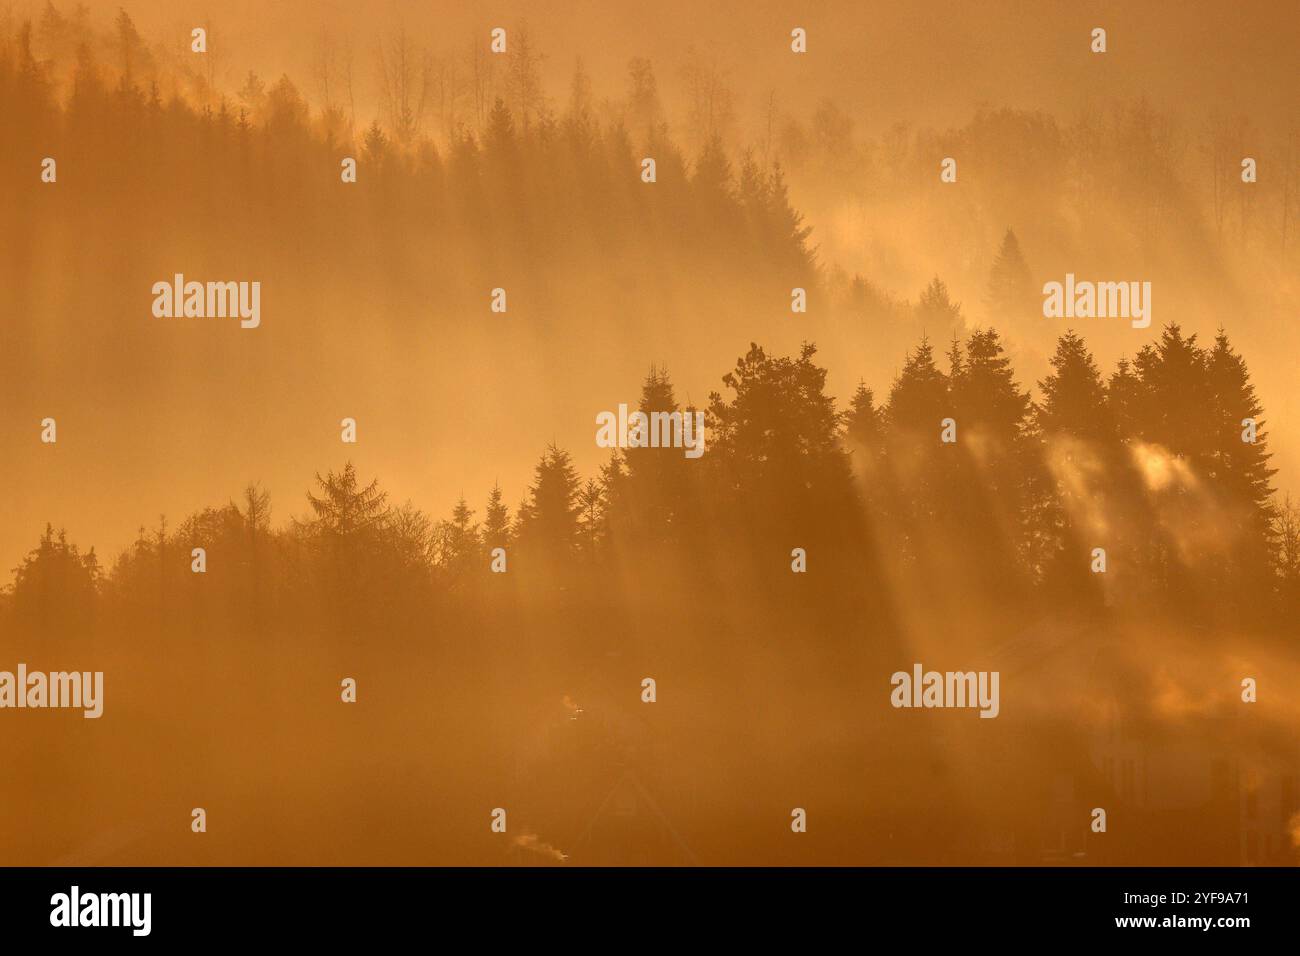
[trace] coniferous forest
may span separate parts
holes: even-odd
[[[911,300],[819,245],[818,225],[798,209],[796,181],[820,204],[849,145],[830,105],[809,126],[746,139],[704,58],[673,74],[640,57],[605,91],[577,63],[555,89],[541,85],[542,50],[527,32],[489,76],[485,54],[407,65],[407,34],[385,35],[367,69],[376,107],[359,109],[334,46],[310,83],[247,73],[226,86],[136,27],[130,15],[45,3],[31,19],[0,19],[4,451],[22,488],[3,523],[21,547],[0,600],[0,666],[104,671],[105,716],[16,711],[0,738],[0,858],[22,864],[679,864],[1295,864],[1300,843],[1300,511],[1271,443],[1274,407],[1294,400],[1258,387],[1247,361],[1274,362],[1250,318],[1223,308],[1210,327],[1158,302],[1152,327],[1042,318],[1041,282],[1023,226],[976,210],[987,254],[982,306],[964,303],[937,274]],[[181,272],[197,278],[261,280],[263,324],[151,317],[148,287]],[[890,675],[917,662],[938,670],[1001,672],[1001,714],[891,707]],[[706,452],[694,460],[677,448],[592,449],[593,415],[623,402],[645,412],[704,411]],[[1141,238],[1206,229],[1189,186],[1151,195]],[[973,120],[967,136],[1071,138],[1007,110]],[[1247,218],[1261,247],[1285,241],[1294,210],[1270,226],[1264,203]],[[927,143],[922,132],[890,154],[877,142],[874,177]],[[100,541],[67,517],[70,511],[112,517]],[[1070,189],[1108,175],[1076,157]],[[204,806],[211,824],[201,842],[188,829],[189,808]],[[233,483],[220,468],[231,459],[266,463]],[[790,808],[808,808],[809,832],[790,840]],[[354,413],[362,438],[340,445],[338,419]],[[429,472],[462,492],[446,496],[419,488]],[[569,377],[589,393],[579,402],[548,385]],[[58,445],[37,442],[44,416],[58,418]],[[38,180],[45,156],[58,157],[57,188]],[[667,106],[669,78],[688,90],[683,110]],[[509,808],[508,835],[488,829],[494,807]],[[807,289],[809,314],[790,314],[791,289]],[[357,183],[340,186],[343,156],[356,158]],[[1092,808],[1107,807],[1108,832],[1089,830]],[[1052,323],[1038,355],[1024,330]],[[488,311],[493,288],[508,290],[508,312]],[[656,157],[656,182],[640,178],[642,156]],[[339,701],[342,679],[355,680],[356,705]],[[1243,678],[1257,682],[1258,703],[1243,703]],[[136,505],[164,486],[178,497]]]

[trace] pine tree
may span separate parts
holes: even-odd
[[[1146,399],[1146,390],[1128,359],[1120,359],[1106,386],[1106,406],[1122,440],[1129,441],[1140,438],[1141,431],[1140,418],[1143,403]]]
[[[1052,372],[1038,384],[1044,396],[1035,413],[1037,427],[1044,436],[1065,435],[1089,441],[1104,441],[1115,437],[1116,431],[1112,411],[1107,404],[1107,392],[1096,364],[1081,337],[1069,330],[1059,338],[1055,352],[1049,362]]]
[[[1111,505],[1111,494],[1124,486],[1127,471],[1121,451],[1114,417],[1100,373],[1082,338],[1071,330],[1061,336],[1050,362],[1052,372],[1039,383],[1044,399],[1033,411],[1038,438],[1044,443],[1042,465],[1030,469],[1026,539],[1030,562],[1050,601],[1057,605],[1100,605],[1102,594],[1096,580],[1079,558],[1097,544],[1087,539],[1093,525],[1087,518]],[[1114,537],[1106,542],[1111,554],[1120,555],[1121,541]],[[1089,442],[1087,450],[1077,448],[1070,441]],[[1106,468],[1085,467],[1090,462],[1106,462]],[[1120,525],[1114,513],[1110,519]],[[1116,396],[1124,386],[1117,385]],[[1127,374],[1126,364],[1120,378]]]
[[[739,202],[751,224],[751,228],[761,235],[765,226],[767,184],[764,176],[754,157],[753,148],[746,148],[742,154],[736,190]]]
[[[308,492],[307,497],[315,518],[308,525],[309,530],[316,536],[327,541],[344,542],[367,536],[380,529],[388,511],[387,494],[378,489],[378,478],[362,488],[359,484],[354,465],[349,461],[340,473],[328,472],[324,479],[317,472],[316,479],[320,496]]]
[[[1153,502],[1151,527],[1137,548],[1152,568],[1145,574],[1163,597],[1170,612],[1190,618],[1202,618],[1236,608],[1234,575],[1222,560],[1223,553],[1243,546],[1240,534],[1229,534],[1213,492],[1204,483],[1214,470],[1221,440],[1214,405],[1207,356],[1193,335],[1184,337],[1177,323],[1164,328],[1159,342],[1141,349],[1133,365],[1142,389],[1133,420],[1135,437],[1148,445],[1140,461],[1148,500]],[[1233,540],[1225,544],[1224,534]]]
[[[472,521],[474,512],[462,494],[453,510],[451,519],[440,522],[436,534],[438,564],[456,584],[481,569],[482,543],[478,524]]]
[[[495,484],[488,497],[483,528],[483,545],[489,552],[496,548],[507,548],[510,542],[510,519],[509,510],[503,501],[503,494],[499,484]]]
[[[892,386],[884,417],[892,433],[898,431],[937,433],[942,419],[949,416],[948,380],[934,363],[933,349],[927,338],[923,338],[916,350],[907,357],[902,371]]]
[[[1260,611],[1263,604],[1272,597],[1277,513],[1270,482],[1276,470],[1269,467],[1270,454],[1264,429],[1263,409],[1257,397],[1244,360],[1233,349],[1225,332],[1221,328],[1206,361],[1212,420],[1206,430],[1214,435],[1212,450],[1202,466],[1213,487],[1231,531],[1222,541],[1232,559],[1214,569],[1222,587],[1220,604],[1236,608],[1239,615]],[[1255,441],[1243,441],[1246,418],[1254,421]]]
[[[731,517],[759,538],[785,536],[797,528],[809,541],[815,536],[845,533],[858,509],[848,459],[840,438],[840,419],[831,396],[825,395],[825,370],[813,361],[817,349],[805,342],[797,359],[772,357],[754,343],[722,382],[735,394],[729,402],[716,392],[711,393],[708,419],[710,453],[706,456],[712,484],[706,493],[730,509]]]
[[[1267,438],[1264,432],[1263,408],[1259,402],[1244,361],[1232,348],[1225,332],[1220,328],[1207,362],[1216,438],[1209,473],[1218,485],[1240,502],[1249,505],[1257,531],[1271,522],[1271,500],[1273,492],[1269,482],[1276,471],[1267,465],[1272,454],[1267,450]],[[1255,442],[1242,441],[1245,418],[1255,423]]]
[[[1041,307],[1039,294],[1024,258],[1017,238],[1012,230],[1008,228],[990,271],[986,302],[991,315],[995,321],[1012,324],[1029,318],[1038,313]]]
[[[103,99],[103,88],[91,49],[85,42],[78,46],[77,61],[73,76],[73,91],[68,107],[69,114],[80,127],[92,128],[101,123],[104,112]],[[39,95],[33,92],[28,98]],[[41,78],[44,74],[38,74],[37,78]]]
[[[806,244],[813,228],[804,224],[804,216],[795,209],[791,203],[783,170],[779,162],[773,161],[767,177],[764,191],[765,213],[768,234],[775,248],[776,262],[789,269],[788,278],[792,281],[808,282],[814,266],[814,254]]]
[[[147,49],[130,16],[124,10],[120,10],[114,22],[115,41],[116,51],[118,55],[120,71],[125,81],[129,83],[136,69],[143,66],[142,58],[147,54]]]
[[[866,449],[868,454],[875,454],[879,448],[883,429],[882,412],[875,407],[873,391],[860,381],[851,400],[849,409],[845,414],[845,433],[850,442],[862,449]]]
[[[592,108],[593,100],[591,76],[586,72],[582,58],[580,56],[575,59],[574,71],[570,86],[568,117],[576,126],[585,132],[590,130],[592,125]]]
[[[603,542],[605,525],[605,504],[602,484],[597,479],[591,478],[583,485],[576,498],[579,526],[579,548],[587,562],[594,562],[598,554],[598,550]]]
[[[254,117],[260,116],[266,97],[265,82],[251,69],[247,74],[243,84],[236,95],[249,116]],[[376,120],[372,125],[372,129],[382,138],[382,133]]]
[[[959,337],[954,333],[946,356],[949,368],[948,375],[948,386],[950,394],[955,397],[960,395],[962,388],[961,382],[964,376],[965,364]]]
[[[1031,404],[1028,394],[1020,390],[1014,379],[1014,372],[1002,346],[997,331],[991,329],[972,333],[967,341],[965,361],[958,376],[951,377],[954,414],[962,427],[975,430],[986,441],[991,440],[994,444],[993,452],[1008,453],[1015,447],[1023,436]],[[989,480],[996,480],[997,475],[990,475]]]
[[[685,510],[688,504],[690,479],[699,466],[685,457],[682,449],[673,447],[628,448],[622,455],[621,474],[616,476],[617,490],[607,500],[613,523],[623,529],[623,534],[640,544],[680,542],[686,521]],[[679,409],[667,370],[653,364],[642,386],[638,410],[649,417],[659,413],[689,415]]]
[[[73,629],[85,623],[92,611],[99,587],[99,566],[93,550],[83,557],[75,544],[69,544],[64,528],[56,532],[48,522],[37,547],[25,556],[19,567],[15,568],[12,589],[13,607],[20,620],[39,631]]]
[[[568,453],[551,443],[535,468],[535,477],[526,499],[519,509],[517,534],[521,548],[560,560],[567,559],[576,550],[578,535],[578,498],[580,480]]]
[[[957,337],[965,331],[965,321],[962,315],[960,304],[951,301],[946,284],[936,276],[922,292],[915,313],[915,320],[924,336],[939,335]]]
[[[60,60],[71,51],[71,39],[67,20],[55,7],[53,3],[47,0],[46,4],[36,31],[42,48],[51,54],[51,58],[56,61]]]
[[[946,474],[940,486],[940,502],[961,543],[960,549],[967,557],[967,577],[981,584],[985,596],[1004,595],[1018,582],[1011,569],[1029,570],[1028,541],[1033,532],[1027,525],[1032,479],[1038,468],[1025,440],[1031,404],[1028,394],[1020,390],[996,329],[976,330],[967,338],[964,361],[950,388],[951,414],[959,427],[956,453],[942,458]]]
[[[478,525],[472,521],[474,511],[468,505],[466,500],[462,494],[454,508],[451,523],[457,534],[457,541],[461,551],[473,551],[477,545],[478,535]]]
[[[1133,366],[1142,385],[1143,401],[1136,420],[1140,437],[1190,461],[1200,461],[1213,452],[1217,429],[1205,429],[1205,415],[1211,399],[1205,353],[1196,343],[1196,335],[1184,337],[1178,324],[1171,324],[1164,329],[1160,340],[1155,346],[1147,345],[1138,354]]]
[[[489,115],[487,130],[483,138],[485,150],[499,158],[510,160],[514,155],[516,141],[513,116],[502,98],[498,97]]]
[[[920,543],[928,532],[927,525],[938,516],[943,500],[950,497],[954,484],[953,455],[942,456],[939,439],[942,420],[951,416],[952,409],[947,377],[935,365],[933,347],[925,336],[908,357],[893,384],[882,416],[885,426],[884,459],[887,468],[885,473],[891,477],[889,518],[895,523],[890,535],[897,540],[901,563],[909,566],[922,559],[923,549]]]
[[[731,165],[720,137],[716,134],[707,140],[695,163],[691,178],[691,185],[697,200],[707,210],[732,209],[735,199]]]
[[[884,421],[883,410],[875,406],[873,391],[860,381],[851,399],[849,408],[843,415],[845,443],[856,473],[867,480],[859,482],[863,500],[869,505],[874,506],[880,503],[887,492],[881,486],[885,478],[878,467],[884,455]]]
[[[723,383],[735,392],[732,402],[726,402],[718,392],[712,393],[708,420],[713,428],[713,446],[723,450],[744,470],[761,473],[807,466],[815,467],[843,456],[838,441],[838,417],[834,410],[834,400],[823,392],[826,370],[813,363],[816,347],[805,342],[798,359],[769,357],[762,348],[752,343],[747,355],[739,359],[734,370],[723,377]]]

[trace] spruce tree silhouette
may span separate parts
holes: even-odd
[[[699,463],[686,458],[683,449],[669,445],[662,447],[630,448],[616,453],[621,465],[616,482],[618,486],[617,496],[610,499],[610,520],[619,528],[626,544],[636,548],[652,548],[662,545],[682,544],[689,527],[688,521],[692,486],[700,471]],[[656,412],[681,414],[667,370],[652,364],[643,385],[637,409],[650,417]]]
[[[68,542],[65,530],[56,531],[48,524],[38,544],[13,571],[11,591],[13,612],[24,625],[52,637],[66,635],[87,624],[94,612],[94,603],[100,583],[101,570],[93,547],[83,556],[76,545]]]
[[[1059,338],[1055,351],[1049,362],[1052,372],[1038,384],[1044,396],[1034,409],[1035,421],[1040,434],[1045,438],[1061,435],[1086,441],[1103,442],[1117,439],[1116,425],[1106,400],[1106,389],[1097,366],[1083,339],[1071,329]]]
[[[496,548],[509,548],[511,523],[508,506],[504,504],[502,491],[498,482],[493,487],[489,494],[484,514],[484,520],[482,532],[483,546],[489,553]]]
[[[839,416],[824,390],[826,370],[813,363],[816,347],[805,342],[797,359],[771,357],[755,343],[722,381],[734,394],[729,402],[718,392],[711,393],[707,420],[713,457],[706,455],[714,499],[747,531],[769,548],[797,533],[815,541],[833,533],[840,518],[855,512],[847,506],[854,500],[848,458],[839,441]]]
[[[875,406],[874,392],[860,380],[851,399],[849,408],[845,415],[845,433],[849,440],[867,451],[869,455],[876,453],[879,448],[883,432],[882,411]]]
[[[580,479],[569,454],[551,443],[536,467],[534,481],[517,516],[517,538],[522,560],[566,577],[572,572],[572,558],[578,546],[578,497],[580,489]]]
[[[483,572],[484,564],[483,543],[478,523],[472,521],[474,513],[462,495],[454,508],[450,520],[439,521],[435,534],[436,560],[450,587],[459,588],[467,586],[470,581]]]
[[[1113,508],[1127,463],[1101,374],[1083,339],[1071,329],[1060,337],[1049,363],[1053,371],[1038,384],[1044,398],[1033,409],[1035,429],[1042,448],[1043,467],[1035,471],[1039,490],[1031,496],[1037,506],[1030,520],[1030,537],[1035,543],[1044,591],[1055,606],[1097,606],[1102,596],[1097,577],[1091,573],[1086,558],[1095,546],[1119,554],[1117,540],[1091,540],[1097,533],[1097,504]],[[1129,492],[1141,494],[1136,485],[1130,483]]]
[[[1220,328],[1206,362],[1211,405],[1206,411],[1214,420],[1208,424],[1214,439],[1208,459],[1200,466],[1212,484],[1223,517],[1216,534],[1231,560],[1214,563],[1217,576],[1216,596],[1223,616],[1256,620],[1269,601],[1274,585],[1275,526],[1278,516],[1271,480],[1277,471],[1269,466],[1270,453],[1264,428],[1263,411],[1243,359],[1233,350],[1226,333]],[[1254,441],[1243,440],[1251,429]]]
[[[1034,282],[1015,233],[1008,227],[991,267],[985,301],[992,320],[1013,328],[1041,313],[1041,299],[1039,289]]]

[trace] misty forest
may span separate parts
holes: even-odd
[[[981,303],[967,306],[933,273],[910,299],[825,248],[792,195],[818,206],[839,176],[934,203],[934,133],[917,129],[861,143],[831,101],[804,122],[772,112],[753,136],[741,132],[723,76],[699,53],[671,77],[686,106],[672,114],[651,61],[632,59],[622,88],[599,92],[578,62],[565,89],[543,89],[537,40],[519,27],[506,57],[465,49],[422,61],[406,33],[387,34],[373,51],[325,46],[310,82],[248,74],[231,90],[141,35],[126,11],[101,20],[50,2],[34,20],[0,19],[0,180],[33,182],[4,197],[2,399],[16,414],[3,448],[38,454],[34,427],[61,389],[60,454],[80,409],[110,408],[150,436],[115,467],[167,480],[168,433],[193,418],[214,460],[229,453],[207,430],[323,418],[320,441],[257,439],[265,466],[303,479],[273,496],[261,471],[184,511],[132,505],[71,475],[62,494],[134,530],[134,541],[94,542],[56,507],[10,526],[23,551],[0,598],[2,663],[105,671],[105,717],[15,712],[0,744],[0,857],[9,863],[644,864],[1296,863],[1299,837],[1300,511],[1269,442],[1274,395],[1256,387],[1232,308],[1190,323],[1160,302],[1150,330],[1053,320],[1044,346],[1020,331],[1047,324],[1026,221],[964,198],[981,246]],[[1286,260],[1294,211],[1204,197],[1172,168],[1164,117],[1132,102],[1087,128],[1012,110],[984,110],[956,137],[980,154],[1048,157],[1024,192],[1089,190],[1133,211],[1135,240],[1163,250],[1161,235],[1242,235]],[[356,376],[374,380],[395,427],[461,415],[484,382],[509,396],[490,413],[526,440],[530,468],[409,445],[451,484],[422,493],[341,443],[328,393],[351,369],[346,342],[359,342]],[[179,273],[261,279],[264,329],[149,317],[147,288]],[[888,676],[913,666],[1001,672],[1001,715],[891,708]],[[622,401],[649,411],[704,410],[708,450],[696,461],[674,448],[593,449],[594,414]],[[546,383],[618,351],[621,385],[585,384],[586,403],[517,428],[506,421],[547,405]],[[378,77],[375,115],[357,110],[353,70]],[[507,284],[510,313],[490,315],[486,290]],[[57,191],[39,186],[41,157],[58,156]],[[487,459],[474,437],[496,427],[476,419],[462,455]],[[586,354],[613,322],[637,330]],[[357,185],[339,185],[341,156],[357,157]],[[794,287],[808,289],[809,316],[789,313]],[[790,833],[792,807],[808,809],[808,833]],[[509,809],[507,834],[488,829],[494,807]],[[211,820],[201,839],[187,825],[199,805]],[[1089,830],[1092,808],[1107,807],[1108,832]],[[641,156],[656,157],[657,182],[639,178]],[[342,679],[356,680],[356,705],[339,702]],[[1010,181],[979,186],[1017,204]],[[1242,702],[1245,677],[1258,682],[1258,703]]]

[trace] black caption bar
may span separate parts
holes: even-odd
[[[7,939],[34,938],[50,942],[75,933],[78,943],[95,945],[112,939],[139,945],[196,941],[396,939],[433,931],[489,941],[584,937],[614,932],[611,938],[699,939],[701,934],[732,938],[819,937],[829,932],[865,933],[923,927],[926,938],[1028,939],[1042,934],[1184,939],[1193,935],[1225,942],[1258,932],[1280,932],[1300,888],[1296,869],[1187,868],[1183,869],[650,869],[86,868],[0,869],[0,912]]]

